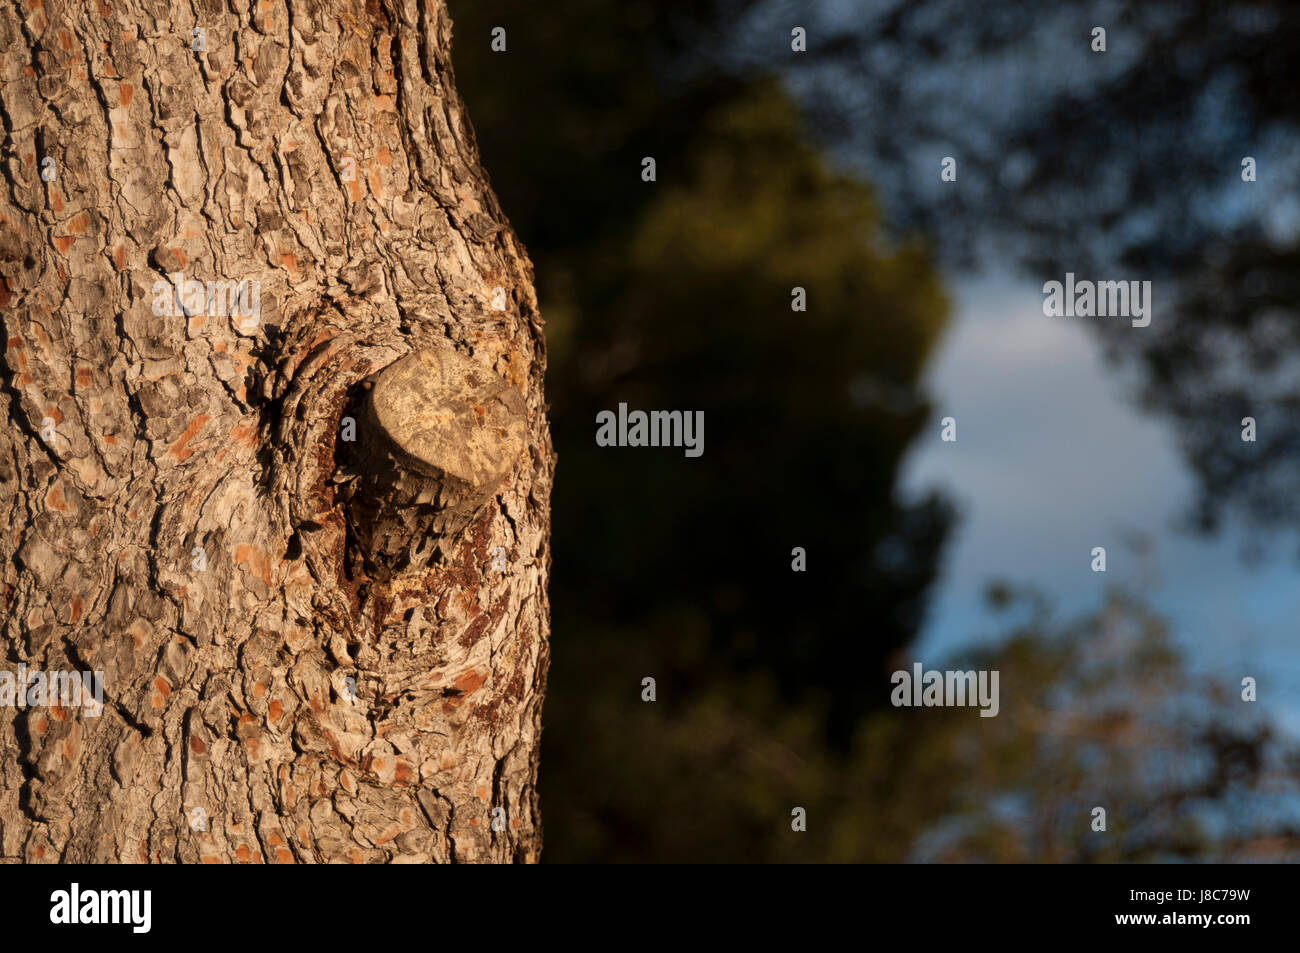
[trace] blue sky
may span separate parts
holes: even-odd
[[[901,484],[904,494],[939,485],[957,504],[962,518],[952,535],[917,657],[940,655],[998,631],[998,621],[984,611],[982,593],[990,579],[1035,585],[1052,598],[1062,619],[1097,607],[1106,583],[1123,581],[1144,594],[1167,619],[1192,668],[1237,684],[1245,674],[1258,679],[1261,705],[1293,734],[1300,735],[1300,653],[1296,652],[1297,621],[1300,617],[1300,571],[1285,546],[1273,546],[1276,555],[1253,567],[1240,559],[1242,535],[1229,524],[1223,536],[1207,538],[1182,532],[1175,525],[1192,500],[1194,487],[1167,422],[1137,410],[1128,378],[1104,361],[1086,320],[1043,316],[1041,284],[1003,276],[952,280],[953,322],[926,372],[935,407],[934,421],[905,461]],[[1135,531],[1146,533],[1154,545],[1145,571],[1125,540]],[[1104,576],[1090,571],[1090,550],[1105,545],[1109,572]],[[957,418],[957,443],[940,441],[940,417]]]

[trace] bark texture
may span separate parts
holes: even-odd
[[[535,861],[541,846],[535,783],[547,650],[548,502],[554,462],[541,393],[545,357],[530,264],[490,190],[450,68],[451,25],[443,0],[76,0],[0,1],[0,310],[5,328],[0,401],[9,425],[0,434],[0,571],[5,669],[103,671],[105,711],[96,718],[81,706],[0,707],[0,852],[8,862],[369,862]],[[260,317],[164,296],[175,313],[159,315],[155,282],[257,281]]]

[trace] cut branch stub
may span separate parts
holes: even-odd
[[[348,505],[349,518],[366,557],[369,574],[382,581],[396,573],[417,571],[427,566],[439,542],[457,536],[484,505],[493,498],[527,444],[526,406],[522,395],[504,379],[481,364],[446,346],[412,352],[380,372],[361,404],[355,457],[351,462],[355,477],[341,495]]]

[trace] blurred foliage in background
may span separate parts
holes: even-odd
[[[1142,408],[1170,423],[1199,492],[1186,513],[1185,527],[1210,534],[1235,521],[1251,530],[1243,554],[1257,557],[1279,542],[1300,555],[1300,103],[1300,6],[1293,0],[1145,0],[1141,3],[1099,4],[1092,0],[1002,0],[994,5],[974,0],[767,0],[738,4],[729,16],[728,66],[742,76],[779,68],[797,94],[804,118],[829,151],[882,188],[883,211],[891,227],[924,232],[938,261],[1017,272],[1036,285],[1066,273],[1152,280],[1156,301],[1152,324],[1136,335],[1120,322],[1089,322],[1087,331],[1137,374]],[[807,28],[810,54],[798,59],[776,53],[771,38],[788,33],[791,22]],[[960,187],[940,181],[935,169],[940,155],[957,158]],[[1234,439],[1247,414],[1260,423],[1257,442]],[[1108,31],[1106,52],[1092,51],[1092,30],[1099,25]],[[1246,157],[1256,166],[1251,181],[1242,179]]]
[[[709,53],[747,4],[563,2],[452,0],[455,68],[495,190],[534,261],[551,356],[547,382],[559,465],[553,505],[552,664],[545,710],[541,784],[548,861],[1143,860],[1262,848],[1254,823],[1237,810],[1228,825],[1209,808],[1276,781],[1272,736],[1258,724],[1203,726],[1206,711],[1177,709],[1206,692],[1187,683],[1157,624],[1138,604],[1117,597],[1102,616],[1062,631],[1040,609],[1000,647],[959,666],[1001,669],[1002,715],[983,720],[974,709],[890,709],[888,673],[907,664],[953,514],[943,499],[900,500],[894,490],[901,459],[931,414],[918,380],[944,328],[948,307],[926,246],[886,235],[872,189],[828,164],[778,80],[747,68],[740,76]],[[623,402],[631,409],[704,410],[704,454],[595,447],[595,414]],[[1087,826],[1094,803],[1107,807],[1112,833],[1095,836]],[[793,806],[808,809],[807,833],[790,831]],[[794,546],[808,549],[808,572],[790,571]],[[658,182],[641,181],[641,157],[656,158]],[[490,31],[507,29],[507,53],[490,52]],[[658,701],[641,702],[643,677],[657,678]],[[791,311],[792,287],[806,288],[808,311]],[[1269,849],[1294,849],[1295,836],[1277,832]]]

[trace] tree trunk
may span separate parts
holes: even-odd
[[[451,24],[443,0],[201,0],[192,7],[149,0],[12,0],[0,6],[0,115],[4,136],[0,198],[0,305],[6,338],[0,394],[9,427],[0,433],[0,584],[7,671],[103,673],[101,714],[87,680],[79,695],[43,699],[24,683],[0,710],[0,854],[24,862],[363,862],[536,861],[542,843],[535,786],[548,639],[549,501],[553,462],[542,391],[545,351],[529,262],[490,190],[450,65]]]

